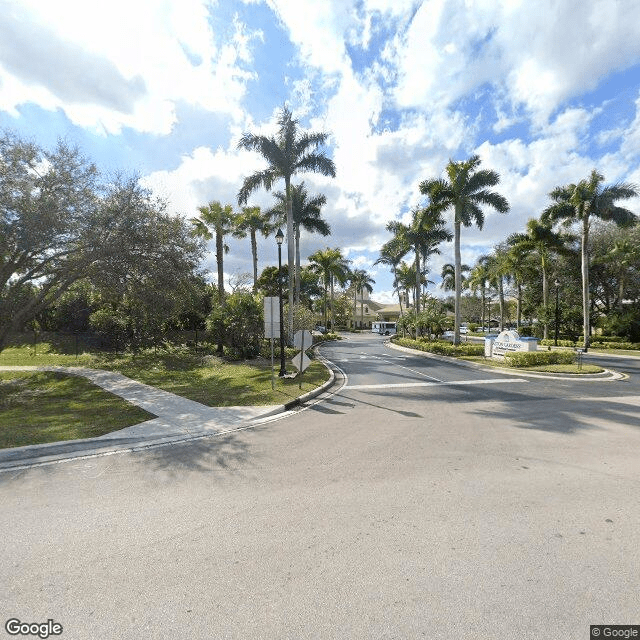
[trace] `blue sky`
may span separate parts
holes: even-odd
[[[428,0],[248,0],[114,0],[106,5],[76,0],[0,0],[0,128],[11,128],[50,147],[60,136],[78,144],[102,169],[138,172],[151,189],[168,199],[171,210],[186,217],[197,215],[197,207],[211,200],[234,204],[243,178],[264,165],[259,156],[236,148],[242,132],[273,133],[276,111],[287,103],[303,128],[331,133],[327,150],[337,165],[337,179],[301,174],[310,194],[324,193],[328,201],[323,213],[334,231],[330,237],[302,236],[302,258],[322,247],[340,247],[354,265],[368,270],[376,281],[373,297],[391,303],[391,276],[383,267],[373,266],[390,220],[404,217],[421,201],[417,184],[426,178],[440,176],[449,159],[463,159],[475,153],[503,178],[499,187],[512,206],[507,216],[487,212],[484,230],[463,229],[463,261],[469,264],[546,207],[548,192],[558,185],[583,179],[596,167],[609,182],[630,181],[640,185],[640,4],[635,0]],[[224,270],[229,278],[251,270],[248,242],[232,239]],[[277,259],[273,238],[260,241],[260,269]],[[454,256],[451,243],[429,262],[433,277]],[[258,191],[250,203],[266,207],[273,203],[270,194]],[[212,252],[204,265],[215,272]],[[640,201],[628,205],[640,213]]]

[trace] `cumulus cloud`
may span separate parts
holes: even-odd
[[[74,124],[105,133],[118,134],[125,126],[137,131],[168,135],[176,121],[175,103],[182,101],[200,109],[228,114],[237,120],[242,119],[241,102],[245,95],[247,83],[256,77],[250,67],[252,43],[261,39],[260,31],[251,32],[238,19],[233,22],[231,35],[214,33],[208,19],[209,4],[204,0],[185,0],[178,4],[152,0],[142,3],[114,0],[104,10],[98,5],[77,0],[59,0],[54,3],[44,3],[39,0],[3,0],[0,5],[0,79],[4,87],[0,107],[15,114],[20,105],[30,102],[49,110],[62,109]]]

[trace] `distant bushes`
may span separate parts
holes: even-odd
[[[517,368],[522,367],[528,367],[544,365],[563,364],[574,364],[576,357],[576,353],[572,351],[534,351],[530,352],[507,352],[505,355],[505,364],[509,367]]]
[[[576,343],[572,340],[560,340],[560,338],[557,342],[557,346],[568,347],[575,347]],[[540,346],[555,346],[555,339],[541,339],[539,342]]]

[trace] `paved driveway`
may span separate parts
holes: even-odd
[[[588,639],[590,623],[637,623],[640,598],[640,488],[638,480],[640,433],[637,374],[618,382],[543,381],[502,375],[425,358],[403,358],[364,335],[322,348],[347,375],[338,393],[300,412],[256,428],[174,446],[0,474],[0,500],[5,510],[0,532],[4,544],[0,580],[0,597],[5,615],[28,621],[56,620],[64,626],[63,638],[403,638]]]

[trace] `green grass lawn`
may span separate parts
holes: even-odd
[[[154,416],[116,396],[101,389],[84,378],[53,372],[0,372],[0,448],[4,448],[59,441],[97,437],[110,432],[148,420]]]
[[[0,366],[81,366],[118,372],[133,379],[210,406],[240,406],[284,404],[318,387],[329,379],[329,372],[319,361],[313,361],[301,378],[281,379],[276,375],[280,365],[276,362],[273,390],[270,360],[260,359],[242,362],[229,362],[215,356],[205,356],[184,350],[170,352],[150,350],[136,354],[107,354],[99,355],[58,353],[52,344],[38,344],[35,356],[30,345],[7,348],[0,353]],[[150,414],[103,390],[83,378],[48,372],[0,372],[0,448],[99,436],[152,418]]]
[[[283,404],[318,387],[329,379],[329,372],[320,362],[314,361],[299,379],[280,379],[277,375],[279,364],[276,359],[276,370],[274,378],[275,388],[271,387],[271,360],[259,359],[242,362],[227,362],[215,356],[200,356],[183,352],[176,354],[146,352],[142,354],[104,357],[93,363],[94,367],[118,372],[128,377],[210,406],[242,406]],[[303,383],[299,389],[300,379]],[[290,364],[289,370],[294,370]]]

